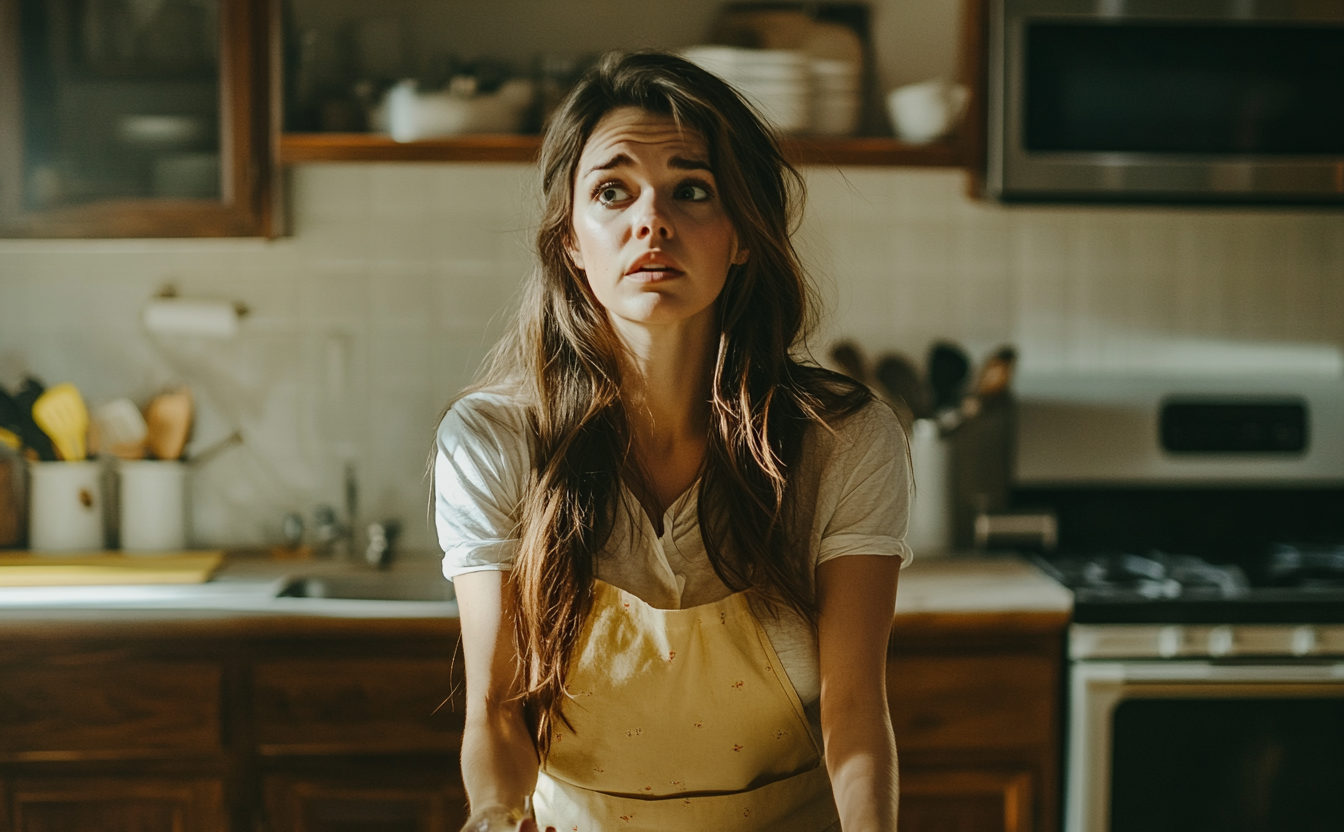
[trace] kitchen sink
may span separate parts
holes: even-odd
[[[296,577],[285,583],[279,592],[277,597],[385,601],[430,602],[447,602],[455,599],[453,584],[437,573],[419,574],[372,573]]]

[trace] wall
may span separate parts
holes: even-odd
[[[436,417],[454,391],[465,384],[501,327],[531,256],[532,179],[526,165],[308,165],[292,171],[293,237],[272,241],[0,241],[0,382],[13,386],[23,371],[78,384],[92,404],[123,394],[140,401],[165,385],[187,382],[196,390],[201,410],[192,447],[200,448],[240,427],[247,441],[199,470],[194,478],[196,535],[201,545],[276,542],[283,513],[339,501],[342,461],[356,462],[366,519],[397,515],[406,523],[409,546],[428,550],[426,458]],[[963,174],[939,170],[810,170],[810,203],[797,240],[830,310],[814,343],[820,356],[838,334],[856,337],[871,355],[890,349],[921,356],[932,338],[956,338],[977,356],[1003,342],[1020,346],[1025,371],[1073,373],[1319,369],[1337,372],[1344,337],[1344,214],[1336,212],[1110,208],[1003,208],[967,200]],[[251,309],[238,338],[224,342],[150,336],[137,323],[144,302],[170,281],[185,295],[243,300]]]

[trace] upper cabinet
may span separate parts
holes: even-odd
[[[270,16],[268,0],[0,0],[0,235],[12,237],[176,237],[261,236],[270,232],[271,155]]]
[[[808,46],[810,58],[844,58],[828,92],[812,97],[814,108],[827,110],[824,129],[793,128],[784,150],[796,164],[981,167],[983,123],[982,0],[886,0],[808,3],[636,0],[382,0],[0,0],[0,237],[168,237],[269,236],[277,233],[277,168],[290,163],[341,161],[529,162],[536,157],[545,115],[595,56],[608,49],[680,48],[712,42],[777,47],[807,39],[787,21],[810,20],[830,42]],[[887,89],[935,76],[961,82],[969,91],[965,122],[947,137],[920,144],[894,138],[884,101]],[[457,135],[397,132],[394,119],[422,104],[438,118],[476,120]],[[523,104],[506,119],[490,107],[489,94]],[[742,20],[763,14],[784,15],[753,31]],[[771,77],[758,92],[767,98],[778,91]],[[394,113],[389,92],[396,87],[403,106]],[[814,83],[825,72],[808,62]]]
[[[682,49],[708,43],[799,49],[814,57],[852,60],[858,65],[857,117],[846,127],[834,119],[845,82],[815,97],[813,125],[787,129],[784,150],[797,164],[971,166],[979,155],[982,0],[873,0],[869,2],[753,2],[633,0],[568,0],[564,4],[525,0],[392,0],[374,5],[303,0],[282,0],[285,103],[278,158],[285,163],[324,161],[530,161],[536,156],[547,105],[558,101],[587,63],[608,49]],[[947,138],[927,143],[903,142],[893,136],[884,96],[890,88],[936,76],[963,83],[971,93],[965,122]],[[491,96],[508,78],[531,86],[535,104],[526,111],[501,116],[513,124],[507,130],[463,130],[460,135],[417,135],[414,122],[467,123],[501,115]],[[760,96],[780,101],[781,68],[773,67]],[[397,80],[409,78],[417,85],[388,93]]]

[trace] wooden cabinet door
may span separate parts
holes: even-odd
[[[337,659],[309,658],[256,662],[253,671],[253,708],[259,752],[264,756],[432,753],[456,755],[460,749],[462,724],[461,695],[454,697],[455,683],[450,659],[409,657],[368,659],[342,657]]]
[[[213,779],[129,778],[71,778],[21,779],[14,782],[9,792],[6,809],[8,828],[14,832],[227,832],[228,822],[223,807],[223,783]]]
[[[216,3],[166,0],[140,5],[109,0],[0,0],[0,237],[192,237],[263,236],[270,232],[271,198],[269,13],[266,0],[220,0]]]
[[[1034,798],[1031,777],[1029,773],[964,770],[902,772],[899,823],[900,832],[1030,832],[1034,829],[1031,813]]]
[[[116,650],[79,652],[59,657],[7,661],[0,659],[0,762],[36,762],[217,757],[223,750],[221,734],[221,703],[222,669],[217,663],[143,659]]]
[[[371,785],[365,780],[346,782],[338,780],[282,776],[266,778],[265,787],[269,832],[457,832],[466,821],[466,797],[460,781],[445,780],[440,783],[393,785]]]

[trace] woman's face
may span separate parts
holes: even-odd
[[[730,265],[745,263],[747,256],[721,202],[704,139],[695,132],[681,130],[672,119],[630,106],[611,111],[598,124],[583,149],[576,174],[572,211],[572,240],[569,252],[576,266],[585,273],[590,289],[618,326],[621,321],[650,325],[673,324],[712,314],[712,306],[723,288]]]

